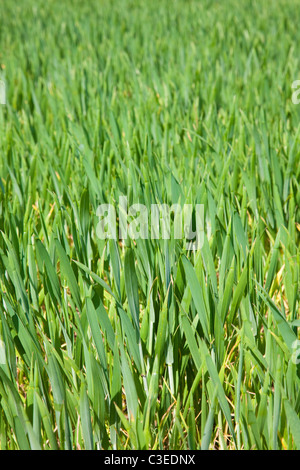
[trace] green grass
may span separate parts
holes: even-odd
[[[294,341],[299,337],[300,195],[300,106],[292,104],[292,82],[300,77],[300,3],[293,1],[133,1],[24,0],[17,3],[5,0],[0,3],[0,76],[6,83],[7,105],[0,107],[0,449],[300,449],[300,373]],[[101,203],[116,203],[122,194],[130,203],[205,204],[205,235],[203,248],[195,253],[185,251],[182,240],[101,240],[96,236],[97,208]]]

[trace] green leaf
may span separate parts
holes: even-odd
[[[135,326],[136,330],[139,331],[139,305],[138,286],[137,275],[136,275],[134,259],[133,252],[131,249],[127,249],[125,256],[124,272],[125,280],[125,287],[129,306],[130,310]]]
[[[300,420],[297,414],[292,406],[290,402],[286,397],[283,401],[286,414],[288,423],[294,440],[295,445],[297,450],[300,450]]]
[[[201,288],[195,272],[194,268],[188,259],[183,255],[182,260],[185,271],[188,284],[191,291],[192,295],[199,317],[202,328],[206,338],[209,339],[209,333],[208,321],[204,302],[203,297],[201,293]]]
[[[72,268],[69,260],[60,242],[55,238],[55,245],[59,256],[61,272],[68,282],[71,293],[75,301],[78,308],[81,309],[81,303],[79,290],[77,282]]]
[[[89,403],[89,399],[88,399],[86,387],[84,383],[82,383],[80,389],[80,415],[81,419],[82,433],[86,450],[93,450],[94,448],[93,430],[92,429],[91,417]]]

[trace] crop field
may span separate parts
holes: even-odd
[[[72,0],[0,0],[0,450],[252,450],[300,449],[300,114],[300,1],[285,0],[172,0]],[[158,236],[141,217],[154,206],[171,208],[169,212],[159,212]],[[174,208],[191,208],[190,216],[178,236]],[[200,219],[201,231],[192,240],[184,229],[197,226]],[[124,221],[119,201],[126,201],[129,210]],[[115,231],[110,231],[109,215],[115,215]],[[119,237],[122,222],[128,236]],[[168,236],[159,229],[169,223]]]

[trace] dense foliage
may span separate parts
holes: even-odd
[[[0,4],[0,78],[6,83],[6,105],[0,105],[0,449],[300,449],[299,337],[300,105],[292,104],[292,82],[300,78],[300,3],[295,1],[203,0],[199,1],[69,0],[23,0],[18,3],[4,0]],[[183,239],[100,240],[96,233],[98,205],[102,203],[116,204],[122,194],[130,203],[205,204],[205,234],[203,247],[195,252],[186,251]]]

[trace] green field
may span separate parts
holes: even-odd
[[[0,104],[0,449],[111,449],[115,450],[238,449],[300,449],[300,317],[299,313],[300,235],[300,104],[293,104],[293,82],[300,79],[300,1],[200,0],[97,0],[83,1],[59,0],[0,1],[0,79],[5,87],[6,104]],[[171,238],[101,239],[97,234],[98,208],[102,203],[117,207],[120,196],[126,197],[129,204],[204,205],[204,238],[200,250],[187,251],[184,239]]]

